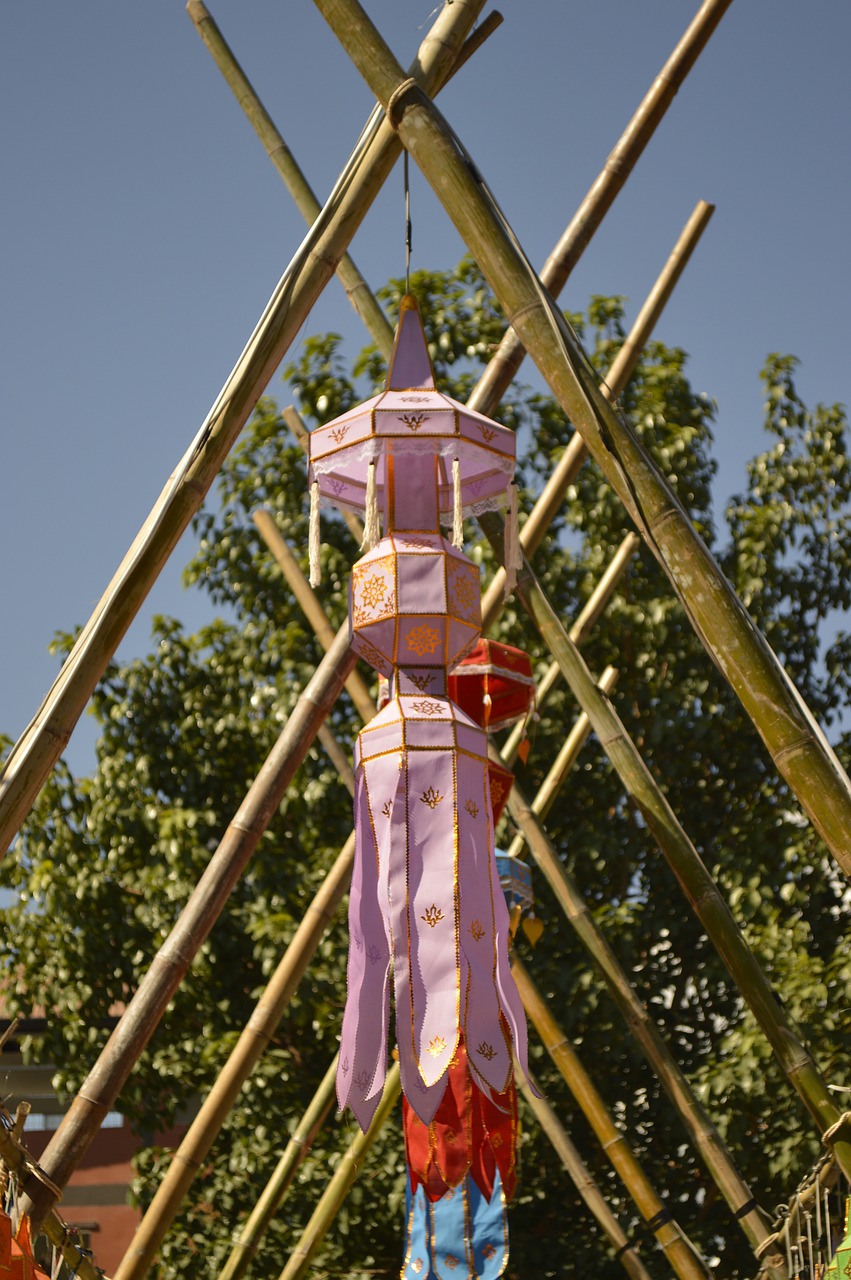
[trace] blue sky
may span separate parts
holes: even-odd
[[[0,730],[15,738],[35,712],[58,667],[46,650],[53,632],[84,623],[227,376],[305,228],[179,1],[152,0],[144,6],[46,0],[0,6],[0,110],[5,187],[1,301],[3,461],[0,477],[6,543],[0,566],[4,626],[0,630]],[[692,384],[717,399],[718,504],[743,485],[745,460],[762,447],[760,369],[769,351],[794,352],[802,361],[798,385],[807,401],[848,401],[849,161],[851,9],[835,0],[735,0],[566,288],[563,305],[581,310],[591,293],[623,293],[632,319],[699,198],[716,203],[716,213],[656,332],[689,352]],[[507,1],[504,24],[440,99],[443,109],[493,189],[532,261],[541,265],[698,6],[690,0]],[[350,153],[372,101],[361,80],[313,5],[210,0],[211,11],[321,199]],[[351,254],[374,287],[404,270],[401,165],[351,245]],[[457,234],[418,174],[413,173],[414,269],[451,267],[464,251]],[[152,613],[167,612],[196,627],[208,607],[178,585],[188,546],[181,544],[118,652],[124,657],[145,651]],[[373,0],[365,6],[404,65],[408,63],[431,21],[432,0]],[[301,334],[336,328],[356,351],[363,336],[339,286],[332,281]],[[93,730],[83,721],[68,753],[75,768],[88,768]],[[284,402],[287,394],[276,377],[268,390]]]

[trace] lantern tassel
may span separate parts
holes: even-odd
[[[381,537],[378,506],[376,472],[376,462],[370,461],[368,469],[365,504],[365,522],[361,550],[367,552],[373,549],[378,543]]]
[[[452,543],[457,549],[462,550],[464,541],[460,462],[456,456],[452,463],[453,485],[453,532]]]
[[[518,517],[518,498],[516,481],[512,481],[509,487],[509,502],[504,537],[504,553],[506,578],[505,583],[505,598],[507,599],[515,590],[517,578],[517,571],[522,567],[523,559],[519,540]]]
[[[319,500],[319,484],[315,479],[311,486],[309,524],[309,583],[312,588],[318,587],[321,582],[320,535]]]

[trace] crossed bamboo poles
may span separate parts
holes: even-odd
[[[321,713],[323,704],[327,706],[325,699],[332,691],[334,686],[340,675],[345,673],[344,670],[347,664],[346,658],[343,652],[344,646],[338,642],[333,662],[329,663],[328,667],[317,671],[317,676],[309,688],[310,696],[307,700],[308,705],[313,697],[313,706],[307,705],[301,709],[301,716],[298,709],[294,719],[297,731],[302,732],[307,732],[310,725],[314,724],[321,719]],[[203,496],[202,481],[200,477],[202,472],[206,476],[205,468],[210,458],[206,454],[206,440],[215,439],[220,447],[222,437],[227,433],[226,429],[228,425],[232,426],[233,422],[233,401],[229,401],[227,405],[224,404],[224,396],[221,402],[217,405],[216,410],[209,420],[204,433],[205,440],[199,440],[194,461],[199,464],[199,472],[195,479],[198,479],[197,491]],[[275,759],[270,758],[269,768],[264,770],[268,778],[272,783],[274,789],[280,786],[282,782],[286,785],[287,775],[291,777],[295,767],[293,761],[298,754],[298,750],[291,750],[282,748]],[[17,803],[20,804],[20,797],[26,789],[35,786],[36,790],[41,781],[33,781],[38,771],[43,766],[45,756],[42,756],[42,761],[41,765],[22,769],[19,767],[20,763],[20,756],[15,761],[15,767],[12,771],[12,783],[14,783],[14,778],[18,778],[18,794],[19,798]],[[252,818],[256,821],[262,822],[264,806],[259,794],[252,795],[250,792],[247,800],[246,805],[241,808],[238,818],[242,818],[244,827],[245,820]],[[264,346],[267,351],[272,341],[273,335],[276,341],[280,342],[281,335],[282,331],[280,326],[281,316],[273,305],[270,312],[270,316],[273,316],[275,323],[271,324],[271,328],[274,332],[270,334],[269,327],[262,325],[258,333],[262,332],[262,337],[264,341],[259,342],[260,347]],[[85,683],[85,679],[78,680],[75,685],[74,681],[69,679],[63,685],[59,691],[60,695],[63,691],[67,694],[69,689],[73,689],[75,693],[73,697],[69,695],[66,700],[65,707],[73,709],[74,697],[79,698],[82,688]],[[256,363],[259,358],[257,352],[257,345],[252,339],[252,343],[247,351],[246,356],[239,366],[239,370],[243,370],[249,363],[256,370]],[[39,725],[29,736],[25,745],[27,747],[32,747],[36,744],[41,744],[42,751],[44,746],[45,733],[43,725]],[[75,1138],[79,1138],[80,1143],[85,1142],[85,1131],[88,1126],[84,1123],[78,1124],[75,1134],[73,1122],[69,1127],[71,1135],[71,1141],[69,1149],[75,1147]],[[811,1084],[812,1082],[808,1064],[806,1060],[800,1064],[801,1069],[798,1073],[800,1078],[806,1078]],[[172,978],[179,968],[178,964],[173,965],[170,970],[168,964],[166,964],[163,976],[163,981],[167,984],[170,973]],[[103,614],[94,620],[94,631],[98,632],[102,642],[105,633],[104,629],[100,626]],[[240,394],[236,398],[240,405],[244,407],[246,390],[244,385],[240,387]],[[420,110],[425,110],[425,114],[430,120],[428,106],[423,100],[419,100],[419,106]],[[812,755],[813,745],[809,738],[806,737],[805,750]],[[165,507],[173,517],[174,513],[174,508],[170,507],[168,500],[170,495],[167,494]],[[569,401],[570,398],[565,389],[560,383],[560,394],[562,394],[563,398]],[[246,838],[246,842],[250,843],[253,834],[249,830],[244,832]],[[383,67],[383,73],[387,79],[387,67],[390,66],[385,57]],[[246,852],[245,844],[243,844],[241,851],[246,857],[250,853],[250,849]],[[818,1109],[820,1120],[823,1113],[826,1109],[823,1106]],[[61,702],[61,697],[53,705],[54,712]],[[205,886],[209,898],[210,896],[210,883]],[[330,12],[335,6],[328,4],[327,8]],[[457,13],[461,6],[457,5],[453,7]],[[11,813],[11,808],[7,805],[6,814]],[[57,1148],[61,1150],[63,1145],[62,1143],[57,1143]],[[345,6],[336,6],[341,13]],[[195,907],[195,914],[197,919],[198,911],[196,902]],[[87,678],[91,676],[91,667],[89,667]],[[186,476],[180,476],[180,482],[182,483]],[[107,1088],[112,1088],[114,1082],[110,1082]],[[117,618],[120,611],[119,609],[113,616]],[[110,608],[105,609],[106,614],[110,614]],[[187,965],[191,959],[191,953],[186,963]],[[94,1108],[97,1109],[98,1103],[93,1103]],[[839,1154],[839,1148],[840,1144],[837,1144],[837,1154]],[[395,74],[395,68],[391,68],[392,74]],[[677,516],[679,513],[674,510],[673,515]],[[529,582],[527,579],[527,593],[529,588]],[[595,439],[594,443],[599,445],[599,441]],[[242,412],[242,408],[238,408],[237,412]],[[240,873],[238,868],[235,873],[237,875]],[[362,209],[363,203],[361,198],[360,203]],[[61,1165],[61,1157],[57,1163]],[[351,197],[351,187],[348,195]],[[144,583],[142,583],[143,593],[144,593]],[[233,869],[229,867],[228,874]],[[639,453],[639,461],[643,461],[642,460]],[[250,411],[250,406],[245,415]],[[119,1089],[123,1080],[118,1085]],[[78,1120],[83,1118],[78,1115]],[[587,390],[583,386],[583,392]],[[563,658],[563,666],[566,662]],[[818,756],[818,750],[816,750],[816,756]],[[273,752],[273,758],[277,754]],[[65,1134],[66,1140],[69,1134]],[[587,420],[585,424],[587,430]],[[138,608],[138,603],[134,606]],[[32,757],[30,756],[30,760],[32,763]],[[51,767],[48,763],[47,768]],[[27,774],[28,778],[23,777]],[[599,404],[595,407],[599,408]],[[291,748],[293,744],[289,744]]]
[[[526,258],[470,157],[430,99],[404,72],[357,0],[313,0],[376,97],[478,263],[506,317],[665,572],[695,632],[736,693],[784,777],[843,871],[851,877],[851,783],[810,711],[709,552],[680,503],[639,438],[601,392],[581,346]]]
[[[198,506],[263,387],[358,226],[400,149],[391,127],[378,125],[357,165],[353,159],[348,169],[358,174],[324,212],[296,278],[286,275],[188,454],[170,482],[75,647],[31,727],[5,766],[0,799],[0,840],[10,838],[61,749],[105,665],[159,570]],[[341,633],[329,657],[317,670],[180,917],[44,1155],[59,1185],[64,1185],[125,1080],[249,858],[354,662]],[[560,259],[577,258],[579,239],[587,239],[627,177],[651,132],[730,0],[707,0],[639,109],[583,206],[573,240],[562,241]],[[426,85],[436,84],[482,7],[465,0],[444,8],[417,56],[418,73]],[[54,1201],[42,1188],[33,1184],[29,1205],[37,1217]]]

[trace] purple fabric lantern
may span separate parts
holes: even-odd
[[[337,1084],[339,1107],[349,1106],[366,1130],[381,1097],[387,1066],[391,973],[402,1088],[413,1110],[426,1124],[432,1119],[445,1090],[448,1069],[462,1034],[474,1080],[484,1090],[505,1091],[512,1073],[512,1049],[526,1070],[526,1018],[508,965],[509,919],[495,860],[485,732],[446,696],[447,671],[475,645],[481,629],[480,573],[460,549],[462,512],[496,503],[513,479],[514,434],[437,392],[416,302],[405,297],[385,392],[310,435],[311,494],[366,513],[368,551],[353,569],[350,592],[350,632],[354,649],[389,680],[389,701],[359,735],[355,751],[356,851],[349,910],[348,996],[343,1023]],[[454,543],[441,536],[440,525],[450,512]],[[379,537],[378,512],[384,513],[385,535]]]

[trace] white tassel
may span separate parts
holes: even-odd
[[[516,482],[512,481],[509,487],[509,502],[504,535],[505,598],[509,597],[516,587],[517,571],[523,566],[522,552],[519,541],[518,516],[518,496]]]
[[[452,463],[453,486],[453,532],[452,543],[457,549],[462,550],[464,541],[460,462],[456,456]]]
[[[309,525],[309,583],[312,588],[318,587],[321,582],[320,531],[319,500],[319,483],[315,480],[311,486]]]
[[[377,494],[376,467],[375,461],[371,461],[368,467],[367,484],[366,488],[364,533],[360,549],[367,553],[379,543],[381,537]]]

